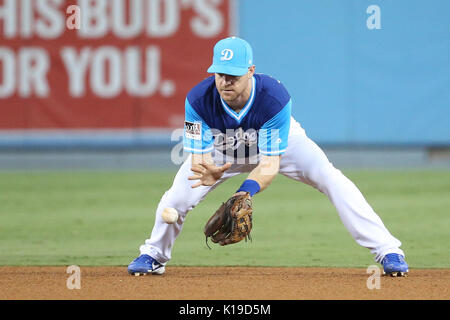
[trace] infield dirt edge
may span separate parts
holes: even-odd
[[[366,268],[329,268],[247,267],[212,267],[168,266],[164,275],[152,275],[137,277],[127,274],[126,267],[80,267],[79,288],[69,289],[67,285],[74,287],[78,283],[73,273],[68,273],[67,266],[41,266],[25,267],[3,266],[0,270],[0,299],[5,300],[184,300],[397,300],[450,300],[450,269],[423,269],[411,270],[407,278],[395,278],[382,276],[378,279],[373,278],[374,273],[367,273]]]

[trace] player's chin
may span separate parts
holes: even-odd
[[[236,95],[234,91],[228,90],[225,90],[221,91],[221,96],[223,100],[228,101],[232,101],[236,99]]]

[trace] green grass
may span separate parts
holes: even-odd
[[[161,196],[170,186],[175,172],[85,172],[28,172],[0,173],[0,265],[127,265],[138,253],[138,248],[149,235],[153,226],[154,212]],[[211,251],[206,246],[202,230],[206,221],[222,202],[230,196],[245,177],[241,175],[229,180],[213,192],[189,214],[181,234],[175,243],[171,265],[327,266],[336,267],[366,267],[375,263],[369,250],[356,244],[341,222],[334,208],[325,195],[308,186],[279,175],[268,189],[254,198],[254,218],[253,241],[222,247],[213,244]],[[345,174],[358,186],[393,235],[401,240],[411,268],[450,268],[450,263],[450,174],[450,170],[408,171],[379,170],[367,171],[345,170]]]

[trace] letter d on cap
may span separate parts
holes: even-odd
[[[232,59],[234,54],[232,50],[230,49],[224,49],[221,53],[222,57],[219,59],[222,61],[226,60],[227,61]]]

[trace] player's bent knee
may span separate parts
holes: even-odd
[[[191,210],[203,199],[205,195],[195,192],[189,192],[181,191],[173,187],[167,191],[163,196],[161,200],[161,204],[163,204],[167,207],[175,208],[178,212],[186,212]]]
[[[201,199],[197,199],[192,197],[183,197],[183,195],[179,195],[173,194],[171,197],[169,192],[162,200],[161,203],[164,207],[169,207],[174,208],[178,211],[180,215],[183,215],[192,210],[197,206]]]
[[[193,210],[197,203],[188,200],[184,200],[180,199],[181,200],[164,202],[164,207],[168,207],[176,209],[179,213],[180,215],[184,215],[185,214],[189,211]]]
[[[327,187],[334,179],[340,175],[342,175],[341,171],[337,169],[330,163],[329,165],[314,168],[308,172],[306,176],[311,185],[318,189],[319,191],[323,192]]]

